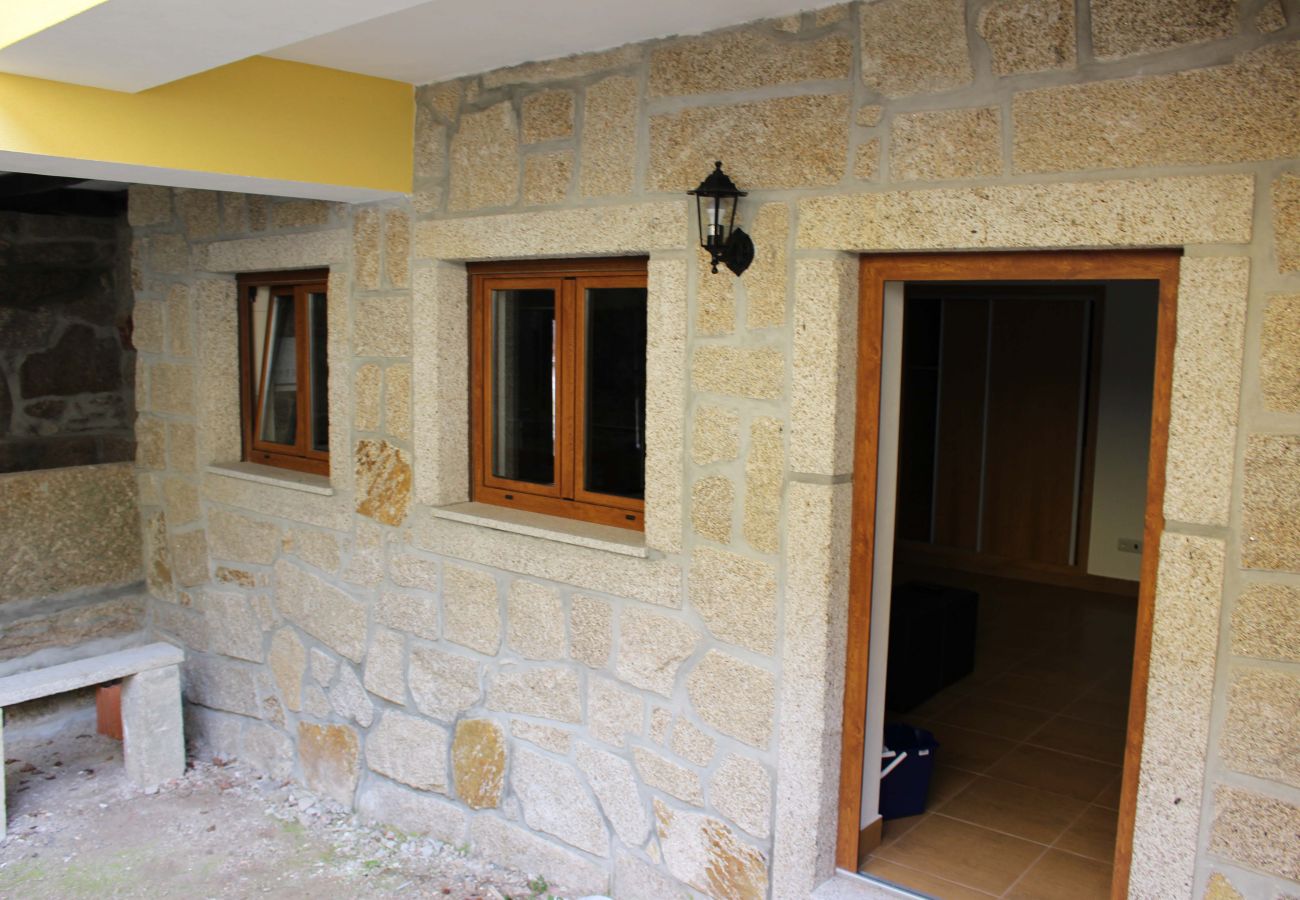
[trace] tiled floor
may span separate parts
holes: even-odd
[[[987,578],[962,580],[981,593],[976,669],[972,675],[898,719],[933,731],[940,744],[926,813],[885,823],[882,845],[863,863],[862,872],[944,900],[989,897],[1084,900],[1109,897],[1124,744],[1136,601],[1083,592]]]

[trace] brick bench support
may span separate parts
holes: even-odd
[[[30,700],[121,679],[125,766],[129,779],[140,788],[148,788],[183,774],[185,764],[179,667],[184,655],[182,650],[166,643],[154,643],[148,645],[21,673],[0,679],[0,761],[3,757],[3,708]],[[0,839],[5,838],[4,771],[0,764]]]

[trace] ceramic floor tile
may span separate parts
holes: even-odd
[[[961,701],[933,717],[936,722],[957,726],[1014,741],[1022,740],[1042,726],[1050,717],[1050,713],[986,699],[976,694]]]
[[[1093,801],[1094,804],[1117,812],[1120,803],[1122,787],[1122,773],[1114,778],[1112,782],[1103,789]]]
[[[1063,834],[1089,807],[1084,801],[1003,780],[980,777],[942,807],[943,815],[1044,844],[1050,844]]]
[[[1116,765],[1123,764],[1126,733],[1124,729],[1057,716],[1028,738],[1027,743]]]
[[[1110,864],[1087,859],[1057,850],[1051,850],[1032,866],[1006,896],[1018,900],[1106,900],[1110,895],[1112,871]]]
[[[1113,861],[1118,820],[1118,811],[1094,805],[1088,807],[1081,817],[1056,841],[1055,848],[1107,863]]]
[[[903,835],[924,820],[928,814],[917,815],[886,820],[882,823],[882,838],[880,847],[885,847],[895,842]]]
[[[1064,707],[1061,714],[1070,718],[1116,728],[1126,728],[1127,724],[1128,707],[1126,702],[1114,702],[1092,699],[1085,696],[1072,702]]]
[[[974,890],[936,877],[928,873],[909,868],[883,859],[874,858],[867,861],[861,870],[862,873],[891,883],[898,886],[948,900],[985,900],[996,895]]]
[[[1120,767],[1027,745],[1020,745],[988,770],[990,776],[1091,802],[1106,788],[1119,772]]]
[[[1016,742],[988,734],[928,720],[923,720],[914,723],[920,727],[930,731],[934,734],[940,746],[934,751],[937,759],[947,766],[973,772],[982,772],[1003,757],[1015,746]]]
[[[957,795],[971,783],[977,776],[973,773],[949,767],[945,765],[936,765],[933,772],[927,802],[927,810],[932,811],[939,809],[943,804]]]
[[[928,873],[936,877],[990,893],[999,894],[1007,890],[1030,864],[1042,854],[1044,848],[1037,844],[937,814],[929,817],[890,847],[879,852],[880,858]]]
[[[1023,675],[1007,674],[980,689],[979,696],[994,701],[1033,708],[1055,713],[1080,696],[1084,689],[1080,681],[1068,677],[1041,675],[1034,677]]]

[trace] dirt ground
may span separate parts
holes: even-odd
[[[462,900],[528,900],[561,896],[561,890],[435,841],[363,825],[335,804],[318,799],[300,787],[262,777],[232,762],[195,761],[185,776],[148,795],[130,786],[124,775],[121,743],[98,735],[76,732],[53,739],[6,741],[5,766],[9,821],[8,839],[0,842],[0,898],[239,898],[264,897],[321,899],[392,896]]]

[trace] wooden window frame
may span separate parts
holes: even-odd
[[[245,461],[325,476],[329,476],[329,452],[312,449],[309,444],[312,395],[310,330],[308,326],[308,303],[304,302],[308,295],[318,293],[328,297],[328,269],[312,269],[292,271],[248,273],[237,276],[241,420],[243,456]],[[250,292],[265,287],[274,293],[292,290],[294,298],[297,381],[297,418],[296,439],[294,447],[259,440],[260,414],[258,404],[269,356],[269,345],[262,348],[263,371],[255,373],[253,369],[255,333]],[[270,341],[271,329],[268,322],[265,340]],[[268,309],[268,317],[275,309],[272,303]]]
[[[644,530],[644,500],[584,490],[585,364],[584,287],[647,287],[648,262],[645,257],[623,258],[480,263],[468,264],[471,317],[471,499],[480,502],[639,531]],[[493,476],[487,459],[492,443],[492,328],[490,299],[492,290],[546,288],[556,291],[556,393],[555,480],[547,486]]]

